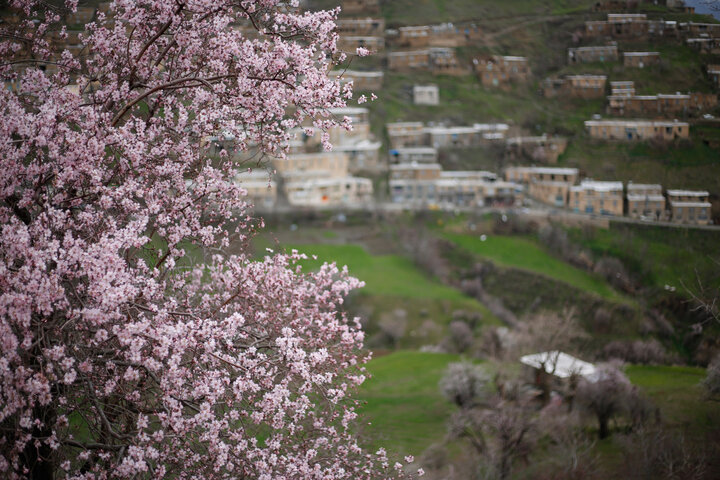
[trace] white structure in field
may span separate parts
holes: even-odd
[[[413,88],[413,98],[414,104],[419,105],[439,105],[439,89],[437,85],[415,85]]]
[[[593,364],[584,361],[563,352],[557,351],[550,351],[535,354],[527,355],[520,358],[520,362],[525,365],[537,370],[543,370],[548,374],[564,379],[568,378],[574,375],[583,377],[591,381],[594,379],[597,369]]]

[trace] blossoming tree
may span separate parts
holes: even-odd
[[[297,265],[300,254],[275,255],[253,262],[244,249],[255,227],[247,213],[243,189],[232,181],[238,167],[226,152],[210,159],[203,140],[223,132],[240,151],[252,146],[266,153],[280,155],[293,127],[304,126],[323,132],[338,122],[326,113],[351,94],[325,75],[332,61],[342,57],[336,46],[335,12],[300,12],[296,0],[117,0],[85,26],[78,55],[64,48],[63,14],[76,8],[76,0],[59,7],[41,0],[10,0],[16,18],[1,24],[0,73],[8,86],[0,97],[0,477],[65,478],[373,478],[393,475],[400,466],[389,467],[383,451],[371,455],[360,449],[348,428],[356,414],[348,393],[364,379],[358,350],[364,339],[358,325],[338,311],[345,295],[360,283],[330,264],[313,273],[302,273]],[[214,254],[201,267],[182,263],[186,245],[198,245]]]

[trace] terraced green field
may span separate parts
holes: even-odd
[[[449,233],[443,235],[460,247],[480,257],[485,258],[501,266],[516,268],[525,270],[564,282],[574,287],[610,300],[617,301],[623,300],[622,296],[601,279],[572,266],[552,256],[536,243],[528,238],[489,235],[484,242],[477,236]]]

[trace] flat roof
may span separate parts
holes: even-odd
[[[651,189],[662,190],[662,186],[659,184],[637,184],[632,182],[628,182],[627,187],[628,190],[647,190]]]
[[[661,54],[658,52],[623,52],[624,57],[625,56],[650,56],[650,55],[654,56],[658,56]]]
[[[670,203],[673,208],[682,207],[690,207],[709,208],[711,207],[711,203],[707,202],[683,202],[671,201]]]
[[[695,191],[689,190],[669,189],[666,193],[670,196],[693,196],[698,197],[709,196],[709,191]]]
[[[573,187],[573,191],[584,190],[591,190],[603,192],[618,191],[623,191],[623,186],[622,182],[610,181],[605,181],[583,180],[579,186]]]
[[[637,120],[589,120],[584,122],[586,126],[622,126],[626,127],[649,126],[689,126],[688,122],[670,121]]]
[[[555,351],[549,351],[535,354],[527,355],[520,358],[521,363],[537,369],[544,369],[546,373],[554,375],[561,378],[567,378],[573,375],[579,375],[584,377],[588,377],[594,375],[596,371],[596,367],[592,364],[579,359],[563,352]]]

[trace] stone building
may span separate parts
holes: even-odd
[[[568,142],[566,138],[558,136],[550,136],[544,134],[540,136],[524,136],[506,138],[506,156],[513,159],[525,158],[537,163],[550,164],[555,164],[561,154],[565,152]]]
[[[710,111],[717,107],[718,102],[717,95],[710,93],[695,93],[683,94],[670,94],[619,96],[609,96],[608,113],[621,116],[625,115],[630,116],[687,116],[704,112]]]
[[[439,89],[437,85],[414,85],[413,88],[413,100],[414,104],[419,105],[439,105]]]
[[[680,23],[679,28],[683,35],[689,38],[701,38],[705,37],[716,38],[720,37],[720,24],[712,23],[702,23],[689,22],[685,23]]]
[[[239,185],[247,191],[247,199],[257,210],[264,211],[272,210],[276,206],[278,194],[277,189],[277,184],[272,178],[272,173],[261,169],[257,169],[250,172],[244,171],[237,174],[235,180]]]
[[[579,173],[576,168],[527,167],[526,167],[508,167],[505,171],[505,179],[510,182],[520,183],[527,186],[529,196],[540,202],[558,207],[562,207],[567,205],[569,191],[572,185],[577,181]]]
[[[604,97],[607,76],[603,75],[594,75],[584,74],[582,75],[568,75],[560,79],[547,78],[543,83],[543,92],[544,96],[551,98],[559,96],[567,98],[582,98],[587,99]]]
[[[430,147],[407,147],[405,148],[390,149],[389,154],[389,161],[391,164],[406,163],[437,163],[438,159],[438,153],[437,149]]]
[[[391,148],[396,149],[400,148],[425,146],[427,145],[424,124],[421,122],[397,122],[393,123],[388,123],[386,126]]]
[[[350,19],[344,18],[336,20],[337,29],[341,36],[345,35],[354,36],[384,36],[385,28],[385,20],[381,18],[354,18]]]
[[[589,38],[594,38],[603,37],[616,39],[639,38],[648,37],[649,23],[645,14],[622,13],[623,14],[610,13],[605,21],[585,21],[585,36]]]
[[[591,138],[604,140],[619,141],[646,141],[652,139],[657,139],[667,141],[689,138],[689,124],[685,122],[656,120],[658,121],[644,120],[591,120],[585,122],[585,126]]]
[[[618,50],[616,45],[609,45],[607,46],[578,47],[576,48],[568,48],[568,63],[570,64],[618,61]]]
[[[453,48],[467,45],[467,37],[464,31],[457,28],[451,23],[445,23],[436,25],[411,26],[401,27],[396,30],[393,35],[389,35],[389,41],[400,47],[414,49],[418,48],[439,47]]]
[[[519,166],[517,167],[509,167],[505,169],[504,176],[507,181],[517,183],[528,184],[532,181],[560,181],[572,185],[578,180],[579,172],[577,168],[541,167],[525,167]]]
[[[467,69],[460,65],[453,49],[447,48],[430,48],[422,50],[391,52],[387,55],[389,69],[402,72],[423,71],[428,71],[434,74],[453,75],[463,75],[467,73]]]
[[[665,198],[662,193],[662,186],[658,184],[635,184],[631,181],[627,185],[627,192],[626,196],[627,202],[627,215],[632,218],[646,220],[661,221],[666,219]]]
[[[337,44],[342,51],[350,53],[354,53],[357,48],[365,48],[373,52],[382,51],[385,47],[385,42],[384,37],[378,36],[349,36],[341,35]]]
[[[518,56],[506,56],[494,55],[490,58],[478,59],[473,59],[474,68],[483,86],[488,87],[506,87],[513,83],[525,83],[529,81],[531,76],[527,58]]]
[[[660,64],[660,56],[659,52],[623,52],[623,65],[626,67],[643,68],[649,66]]]
[[[373,202],[373,193],[372,180],[365,178],[348,176],[329,178],[315,176],[310,178],[304,178],[290,179],[284,183],[284,191],[289,204],[298,207],[321,207],[358,206],[368,205]]]
[[[616,97],[629,97],[635,95],[635,89],[633,81],[614,81],[610,82],[611,88],[611,96]]]
[[[334,70],[329,72],[329,75],[340,79],[342,83],[353,82],[354,91],[378,91],[382,89],[384,75],[384,71],[374,71]]]
[[[708,37],[706,38],[690,38],[686,40],[687,45],[697,50],[702,54],[709,55],[720,55],[720,37]]]
[[[667,190],[668,203],[670,208],[670,220],[675,223],[684,224],[697,224],[701,225],[711,223],[711,209],[712,205],[709,201],[709,193],[705,191],[675,190]]]
[[[576,212],[595,213],[605,215],[610,215],[623,216],[623,186],[622,182],[611,182],[605,181],[583,180],[579,185],[570,187],[569,202],[569,207]]]

